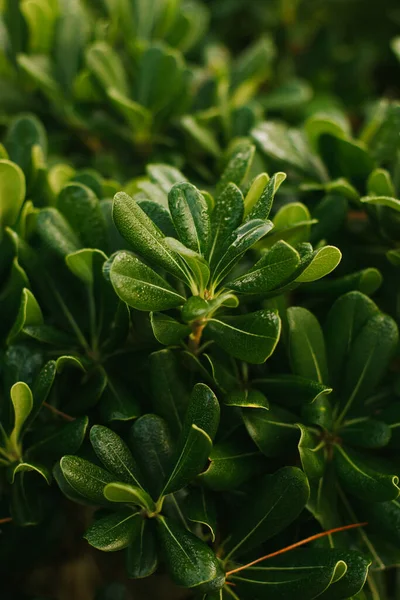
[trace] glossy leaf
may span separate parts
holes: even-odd
[[[219,193],[224,189],[227,184],[233,183],[239,186],[245,178],[247,174],[254,156],[255,148],[252,144],[246,143],[239,144],[233,151],[225,168],[225,169],[220,178],[217,189]]]
[[[53,461],[63,455],[69,453],[74,453],[78,451],[82,444],[85,436],[88,425],[88,417],[81,417],[60,427],[53,433],[30,446],[26,453],[26,457],[40,458],[44,462]]]
[[[178,344],[191,333],[191,328],[187,325],[180,323],[168,315],[163,313],[151,313],[150,316],[151,324],[154,335],[158,342],[167,346]]]
[[[269,214],[274,200],[274,197],[280,186],[286,178],[286,174],[282,172],[278,172],[271,177],[257,202],[249,212],[247,209],[248,205],[246,202],[246,220],[257,219],[268,219]]]
[[[300,257],[297,251],[283,240],[273,245],[251,269],[247,273],[236,279],[228,283],[228,287],[236,292],[247,294],[262,294],[270,291],[284,283],[296,270],[300,263]]]
[[[399,496],[398,476],[393,473],[378,460],[374,457],[364,456],[355,451],[349,449],[345,447],[335,446],[334,459],[339,478],[345,488],[353,495],[361,499],[367,499],[374,502],[382,502],[395,499]]]
[[[268,457],[278,456],[287,454],[293,450],[299,439],[299,431],[296,424],[297,418],[295,415],[287,410],[276,405],[270,405],[269,410],[256,409],[243,411],[243,418],[247,431],[260,450]]]
[[[171,577],[176,584],[188,588],[195,588],[200,591],[210,591],[221,588],[224,584],[225,576],[217,557],[209,546],[173,521],[160,516],[157,520],[157,532],[160,546],[162,550],[165,562]]]
[[[127,550],[125,563],[127,571],[129,577],[135,579],[144,578],[150,576],[156,569],[158,565],[158,561],[157,544],[155,532],[155,525],[152,520],[140,518],[139,523],[139,531],[130,544]]]
[[[336,268],[341,259],[342,255],[339,249],[333,246],[325,246],[317,251],[313,257],[311,262],[301,274],[297,277],[296,281],[303,283],[317,280],[328,274]]]
[[[113,260],[110,272],[110,276],[113,287],[120,298],[130,306],[143,311],[160,311],[172,308],[183,304],[185,299],[178,293],[158,274],[135,257],[127,252],[119,252]]]
[[[123,509],[95,521],[85,533],[85,538],[89,544],[99,550],[109,552],[118,551],[127,547],[139,535],[142,518],[139,513],[135,513],[128,509]]]
[[[65,479],[75,492],[92,502],[102,505],[105,501],[103,492],[106,485],[114,480],[115,476],[111,475],[110,473],[86,460],[76,456],[67,456],[62,457],[60,464],[61,470]]]
[[[208,249],[210,240],[210,219],[207,204],[201,193],[192,185],[188,183],[180,183],[174,185],[171,189],[168,195],[169,206],[174,224],[176,230],[182,243],[189,248],[201,255],[205,255]]]
[[[104,489],[104,497],[111,502],[127,504],[133,504],[141,507],[149,512],[154,512],[156,508],[154,503],[149,495],[140,487],[129,484],[122,483],[116,482],[118,483],[108,483]]]
[[[199,474],[204,467],[212,446],[212,441],[218,428],[220,412],[218,400],[210,388],[204,384],[196,384],[191,395],[181,435],[177,445],[177,449],[171,461],[172,467],[163,487],[162,495],[166,495],[178,490],[183,487]]]
[[[94,425],[90,431],[90,440],[93,448],[96,454],[108,471],[112,473],[118,480],[130,484],[141,487],[139,480],[140,477],[136,463],[127,445],[120,436],[110,429],[104,426],[98,425]]]
[[[266,310],[262,310],[250,314],[234,317],[226,317],[222,319],[213,318],[209,320],[205,333],[208,338],[213,340],[223,349],[231,355],[242,360],[257,364],[261,364],[271,355],[275,348],[280,336],[281,323],[277,314]]]
[[[324,340],[321,328],[316,318],[312,313],[305,309],[300,307],[290,307],[287,312],[289,328],[289,351],[292,368],[295,374],[310,379],[317,381],[322,384],[327,384],[329,380],[326,359],[326,353]]]
[[[182,428],[189,399],[189,394],[183,381],[180,376],[180,365],[176,354],[170,350],[161,350],[150,355],[152,403],[155,412],[167,422],[173,434],[176,435],[180,433]]]
[[[0,160],[0,223],[2,228],[12,225],[16,222],[25,197],[25,180],[24,173],[18,165],[8,160]]]
[[[151,414],[147,414],[137,420],[132,427],[131,432],[131,446],[136,460],[143,474],[146,489],[151,493],[153,499],[157,499],[159,496],[170,465],[173,448],[171,437],[165,422],[161,417]]]
[[[231,439],[216,443],[212,449],[209,458],[210,463],[205,471],[199,476],[199,480],[208,488],[214,491],[231,491],[235,490],[245,482],[254,476],[262,473],[265,466],[265,459],[249,439],[234,434]]]
[[[185,280],[185,276],[181,266],[175,254],[166,246],[163,235],[139,206],[136,201],[125,193],[121,192],[115,195],[113,206],[113,218],[116,225],[121,234],[129,243],[132,247],[134,251],[153,261],[153,262],[179,278]]]
[[[272,221],[266,221],[259,219],[255,219],[246,222],[236,229],[228,239],[229,244],[219,260],[216,264],[212,276],[212,281],[215,288],[221,282],[232,269],[236,263],[245,253],[249,249],[272,229],[273,225]]]
[[[239,188],[233,183],[229,183],[223,190],[216,202],[211,218],[211,246],[209,254],[209,261],[214,264],[227,244],[230,236],[241,223],[243,218],[244,208],[244,204],[243,195]]]
[[[253,385],[258,389],[262,390],[271,401],[288,406],[299,406],[312,403],[322,395],[330,394],[332,389],[316,381],[308,379],[295,375],[272,375],[267,378],[253,380]]]
[[[296,519],[305,506],[309,495],[309,487],[306,477],[302,471],[294,467],[284,467],[272,475],[267,475],[257,481],[252,498],[252,510],[243,512],[242,518],[236,522],[232,530],[232,534],[226,543],[227,557],[239,556],[243,554],[267,540],[276,535]]]
[[[187,518],[192,522],[200,524],[207,528],[211,535],[211,541],[214,542],[215,540],[217,528],[217,515],[216,508],[213,496],[202,487],[191,489],[188,499],[187,498],[185,505]]]
[[[79,183],[70,183],[61,190],[57,200],[57,207],[67,220],[73,229],[78,235],[83,245],[90,248],[98,248],[104,251],[107,247],[105,224],[98,199],[91,189]]]

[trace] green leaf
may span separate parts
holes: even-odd
[[[54,49],[55,63],[55,71],[64,89],[71,93],[74,81],[82,62],[82,56],[89,34],[88,19],[83,7],[82,3],[74,1],[59,3],[61,9],[59,17],[57,21],[57,33],[55,37],[55,45]],[[64,60],[67,55],[69,60]]]
[[[11,400],[14,412],[14,424],[13,429],[10,435],[10,441],[14,448],[18,448],[19,441],[25,424],[33,408],[33,398],[31,390],[27,384],[23,382],[17,382],[12,387],[10,392]]]
[[[254,207],[259,201],[261,197],[264,193],[267,185],[270,180],[269,174],[265,173],[261,173],[253,179],[245,197],[244,202],[244,216],[247,217]],[[268,213],[265,218],[268,218]]]
[[[286,178],[286,174],[282,172],[277,172],[269,180],[260,197],[250,211],[248,209],[249,204],[246,195],[245,206],[245,212],[246,220],[257,219],[268,219],[269,214],[274,200],[275,195],[281,185]]]
[[[399,495],[398,476],[392,473],[379,459],[368,456],[364,456],[357,452],[341,446],[335,445],[334,456],[335,465],[337,470],[338,476],[345,489],[358,498],[374,502],[383,502],[396,499]]]
[[[284,241],[279,241],[270,248],[254,266],[247,273],[228,283],[226,286],[238,293],[251,294],[258,294],[268,292],[278,287],[286,281],[296,270],[300,263],[300,257],[297,251],[291,246]]]
[[[172,579],[177,585],[191,589],[196,587],[198,591],[211,591],[222,587],[226,577],[219,562],[211,548],[191,533],[174,522],[160,516],[157,520],[157,529],[158,537],[168,571]]]
[[[150,361],[151,384],[152,398],[152,404],[154,411],[166,421],[174,435],[178,435],[181,431],[188,403],[189,394],[180,375],[180,366],[175,353],[166,349],[150,354]]]
[[[176,237],[176,233],[172,219],[169,210],[157,202],[152,200],[143,199],[139,199],[139,195],[137,195],[137,202],[139,206],[160,230],[165,236]]]
[[[224,399],[224,405],[231,406],[243,408],[255,408],[269,410],[269,403],[266,397],[260,391],[252,389],[246,389],[244,390],[235,390],[230,392]]]
[[[58,427],[52,434],[40,440],[30,447],[24,455],[28,458],[38,458],[46,464],[50,461],[54,461],[64,454],[72,453],[76,453],[82,445],[88,425],[88,417],[79,417],[72,422]]]
[[[149,130],[151,130],[153,117],[151,111],[142,106],[125,95],[115,88],[111,87],[106,89],[107,95],[115,107],[122,115],[133,130],[139,141],[143,137],[145,139],[149,134]]]
[[[204,151],[217,158],[221,155],[221,150],[217,140],[217,137],[214,132],[201,124],[195,118],[190,115],[186,115],[181,118],[180,123],[185,132],[191,136],[198,146],[202,148]]]
[[[295,375],[272,375],[267,378],[253,380],[251,385],[263,391],[271,401],[289,407],[306,405],[312,403],[322,395],[330,394],[332,389],[318,382]]]
[[[362,186],[374,167],[374,162],[370,155],[363,144],[349,139],[343,139],[327,133],[323,133],[319,139],[319,147],[320,153],[329,171],[332,178],[344,177],[348,179],[357,186]]]
[[[326,178],[324,168],[318,157],[314,155],[303,134],[299,130],[287,128],[284,124],[270,121],[261,123],[254,128],[251,134],[261,151],[278,163],[284,166],[293,168],[306,176],[310,176],[314,179],[320,180]]]
[[[171,461],[170,472],[165,481],[161,495],[167,495],[180,489],[186,485],[201,472],[205,465],[212,446],[212,441],[218,429],[220,410],[218,400],[210,388],[204,384],[198,383],[193,389],[190,399],[181,435],[178,441],[177,448]]]
[[[155,525],[153,520],[140,518],[139,524],[140,528],[138,533],[130,544],[127,551],[126,558],[126,566],[128,577],[135,579],[148,577],[155,571],[158,565],[157,546],[155,532]]]
[[[172,452],[172,442],[170,434],[165,422],[161,417],[151,414],[147,414],[136,420],[131,430],[131,446],[136,460],[143,474],[145,485],[144,487],[149,491],[154,499],[158,498],[170,464]]]
[[[345,422],[343,427],[339,431],[340,438],[343,439],[344,443],[349,444],[352,446],[364,448],[381,448],[385,446],[390,442],[391,434],[391,429],[385,422],[373,419],[360,418],[354,419]]]
[[[279,317],[276,313],[266,310],[261,310],[254,313],[233,317],[227,317],[219,319],[212,318],[208,322],[205,332],[206,337],[213,340],[224,350],[230,355],[245,361],[256,364],[262,364],[273,352],[279,340],[281,328],[281,322]]]
[[[17,219],[25,198],[25,180],[24,173],[18,165],[8,160],[0,160],[0,224],[1,228],[14,225]]]
[[[143,519],[139,513],[135,513],[128,509],[123,509],[115,513],[113,513],[95,521],[86,532],[84,537],[90,545],[101,551],[110,552],[118,551],[123,549],[130,545],[140,532],[141,523]]]
[[[9,344],[15,342],[20,336],[26,327],[41,325],[43,324],[43,316],[40,307],[31,291],[26,288],[24,288],[22,292],[21,302],[17,317],[7,338],[7,343]]]
[[[29,45],[32,52],[40,54],[41,53],[45,54],[50,50],[54,34],[54,28],[57,15],[57,11],[55,6],[45,0],[24,0],[21,4],[21,11],[29,27]]]
[[[228,183],[219,195],[211,216],[211,246],[209,254],[209,260],[213,265],[219,257],[226,246],[230,236],[242,222],[244,210],[244,204],[243,195],[239,188],[233,183]]]
[[[129,243],[135,252],[141,254],[177,277],[185,281],[186,277],[179,262],[178,258],[168,247],[165,242],[164,236],[140,207],[136,201],[122,191],[114,196],[113,211],[113,218],[116,226],[120,233]]]
[[[303,425],[298,424],[301,434],[298,447],[302,467],[309,480],[319,479],[323,476],[325,469],[325,457],[324,448],[318,435]]]
[[[10,480],[12,484],[15,482],[15,478],[18,473],[33,472],[38,474],[45,479],[45,480],[49,486],[51,483],[51,473],[46,467],[41,464],[31,461],[22,461],[11,467]]]
[[[108,374],[105,378],[105,387],[100,399],[100,410],[103,417],[106,421],[129,421],[136,418],[141,414],[140,407],[136,398],[131,389],[128,389],[124,383],[116,378],[112,377]]]
[[[57,208],[67,220],[75,233],[79,236],[83,246],[90,248],[98,248],[102,250],[107,250],[107,245],[106,230],[105,223],[98,198],[91,189],[79,183],[68,183],[61,191],[57,200]]]
[[[217,195],[221,194],[221,193],[229,183],[233,183],[238,186],[241,184],[246,177],[252,163],[255,151],[255,146],[247,142],[244,142],[239,144],[235,147],[221,176],[217,186]]]
[[[285,240],[293,245],[309,241],[310,235],[311,227],[316,221],[312,219],[308,208],[303,204],[299,202],[291,202],[283,206],[278,210],[273,219],[274,226],[274,230],[266,241],[270,244],[274,243],[278,240]]]
[[[248,250],[269,232],[273,227],[272,221],[266,221],[258,219],[254,219],[246,222],[235,230],[227,241],[227,246],[226,250],[216,264],[212,274],[212,280],[214,289],[225,277],[232,269],[235,264],[245,253]]]
[[[279,406],[271,405],[268,411],[260,409],[244,410],[243,415],[244,423],[249,434],[262,453],[268,457],[272,457],[284,455],[291,452],[298,442],[299,438],[299,432],[296,424],[297,418],[294,414]]]
[[[312,313],[305,309],[300,307],[290,307],[287,312],[288,323],[289,327],[289,342],[288,340],[289,354],[292,367],[295,374],[309,379],[317,381],[322,384],[327,384],[329,380],[326,358],[325,344],[321,328],[316,318]]]
[[[146,170],[152,182],[158,185],[165,195],[168,195],[174,185],[175,184],[187,181],[184,175],[176,168],[166,164],[159,164],[151,163],[146,166]]]
[[[210,269],[208,264],[204,258],[199,254],[188,248],[174,238],[165,238],[165,241],[168,247],[181,257],[193,275],[188,277],[191,281],[193,278],[196,285],[193,291],[201,293],[205,290],[210,277]]]
[[[149,494],[140,487],[118,482],[119,483],[108,483],[104,489],[104,497],[111,502],[133,504],[141,507],[151,513],[156,510],[156,506]]]
[[[368,319],[359,332],[351,347],[348,361],[346,367],[345,379],[343,383],[342,402],[344,406],[339,419],[343,417],[352,406],[361,404],[367,395],[371,394],[386,372],[390,361],[396,349],[398,342],[398,327],[391,317],[382,314],[378,314]]]
[[[152,312],[150,315],[150,321],[155,338],[162,344],[168,346],[178,344],[191,333],[191,328],[187,325],[180,323],[170,316],[163,313],[156,313]]]
[[[318,203],[313,211],[313,219],[318,222],[313,225],[309,239],[313,244],[321,240],[332,239],[332,237],[337,235],[341,228],[344,224],[347,216],[349,202],[345,195],[337,191],[329,193]]]
[[[383,279],[381,272],[375,268],[367,268],[336,279],[331,278],[318,281],[307,286],[303,290],[311,294],[318,294],[338,296],[353,291],[358,291],[367,295],[372,295],[381,286]]]
[[[295,551],[283,556],[269,559],[265,566],[261,564],[233,575],[231,580],[235,585],[235,593],[244,594],[248,597],[262,597],[268,589],[268,599],[275,600],[294,597],[298,600],[312,600],[316,598],[329,598],[337,600],[343,600],[349,598],[354,589],[359,590],[365,581],[368,571],[369,562],[360,555],[340,550],[335,550],[320,548],[308,549]],[[336,585],[341,586],[337,589],[336,596],[334,592]],[[351,570],[348,578],[346,579],[349,566]]]
[[[136,463],[127,445],[117,433],[104,426],[98,425],[94,425],[90,431],[90,440],[93,448],[96,454],[108,471],[110,472],[121,481],[140,487],[142,487],[139,480],[140,477]]]
[[[207,468],[199,477],[199,481],[203,483],[206,487],[214,491],[232,491],[236,490],[245,482],[255,476],[265,472],[265,459],[259,451],[254,446],[248,438],[243,436],[239,437],[235,431],[234,438],[214,444],[209,457],[210,462]]]
[[[344,295],[335,302],[329,312],[325,328],[325,334],[327,345],[327,353],[329,368],[333,383],[339,387],[343,380],[347,367],[347,362],[355,339],[369,319],[378,314],[379,310],[375,303],[366,296],[356,291]]]
[[[321,600],[336,600],[339,598],[349,598],[350,596],[355,599],[362,600],[358,596],[367,580],[368,571],[371,561],[366,557],[357,552],[349,551],[342,549],[332,549],[331,554],[338,560],[343,560],[348,567],[344,575],[335,579],[330,587],[320,596]]]
[[[94,268],[94,263],[96,259],[103,262],[108,258],[101,250],[84,248],[86,249],[79,250],[71,254],[68,254],[65,258],[66,263],[71,272],[79,278],[80,280],[89,285],[93,285],[95,277]]]
[[[203,525],[208,529],[211,535],[211,541],[214,542],[215,540],[217,529],[217,515],[216,508],[213,496],[202,487],[191,489],[188,498],[185,503],[186,515],[189,521]]]
[[[16,178],[17,173],[8,174],[13,177],[13,181],[16,186],[16,190],[21,191],[21,183],[25,191],[25,179],[26,177],[27,187],[31,188],[36,176],[34,160],[34,149],[38,148],[42,153],[45,159],[47,152],[47,136],[43,125],[35,115],[28,114],[18,116],[12,121],[8,130],[5,143],[10,159],[20,167],[25,175],[22,181],[20,175]]]
[[[173,287],[168,284],[166,280],[131,254],[122,250],[115,257],[111,265],[110,276],[111,282],[118,296],[130,306],[138,310],[147,311],[160,311],[165,310],[179,306],[184,303],[185,298],[175,291]]]
[[[369,176],[367,182],[367,188],[369,196],[384,196],[395,197],[395,190],[391,178],[390,174],[387,170],[383,169],[374,169]]]
[[[309,488],[306,476],[301,470],[294,467],[284,467],[272,475],[267,475],[257,481],[254,487],[252,497],[252,507],[251,511],[244,509],[241,519],[236,521],[232,529],[232,533],[226,543],[227,558],[241,555],[281,532],[296,519],[306,505],[309,495]]]
[[[398,212],[400,212],[400,200],[392,197],[384,196],[366,196],[359,199],[363,204],[381,206],[389,207]]]
[[[99,41],[90,46],[86,52],[86,63],[89,69],[104,90],[111,88],[116,90],[125,96],[129,96],[129,91],[126,72],[118,54],[113,48],[103,41]]]
[[[86,460],[76,456],[71,456],[67,455],[62,458],[60,462],[61,471],[68,485],[77,493],[92,502],[96,504],[102,505],[106,502],[103,493],[105,486],[115,480],[115,477],[103,469]]]
[[[168,201],[174,225],[179,237],[180,241],[187,247],[201,255],[205,255],[208,249],[210,241],[210,220],[207,203],[202,194],[192,184],[183,182],[174,185],[171,189],[168,195]]]
[[[325,246],[315,252],[311,262],[301,274],[297,277],[296,281],[301,283],[315,281],[325,276],[335,269],[341,260],[342,255],[339,249],[333,246]]]
[[[37,231],[45,246],[62,257],[73,253],[80,249],[81,245],[75,233],[71,228],[63,216],[55,207],[41,209],[37,216],[36,227]]]

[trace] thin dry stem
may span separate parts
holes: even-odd
[[[236,568],[226,573],[227,577],[235,573],[242,571],[251,567],[269,558],[277,556],[301,546],[305,544],[321,538],[325,537],[334,533],[365,526],[369,523],[360,523],[352,524],[336,528],[311,536],[293,544],[272,553],[264,556],[253,561],[245,565]]]

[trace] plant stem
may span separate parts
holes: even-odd
[[[365,523],[360,523],[352,524],[336,528],[311,536],[293,544],[272,553],[259,558],[245,565],[236,568],[226,573],[227,577],[235,573],[242,571],[251,567],[269,558],[277,556],[308,543],[313,541],[330,535],[334,533],[343,531],[364,526],[365,526],[369,523],[363,522]]]
[[[45,403],[44,401],[43,406],[48,409],[55,414],[56,414],[66,420],[72,422],[76,420],[75,418],[59,410],[46,402]]]
[[[195,321],[192,325],[192,332],[189,337],[189,341],[188,345],[189,351],[193,353],[193,354],[197,354],[199,349],[202,335],[203,331],[205,327],[205,323],[204,320]]]

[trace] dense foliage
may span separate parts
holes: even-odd
[[[400,593],[400,460],[400,360],[398,326],[400,318],[400,45],[400,9],[394,0],[367,3],[335,0],[278,0],[252,3],[235,0],[0,0],[0,521],[0,591],[13,600],[67,599],[126,600],[132,598],[222,600],[396,600]]]

